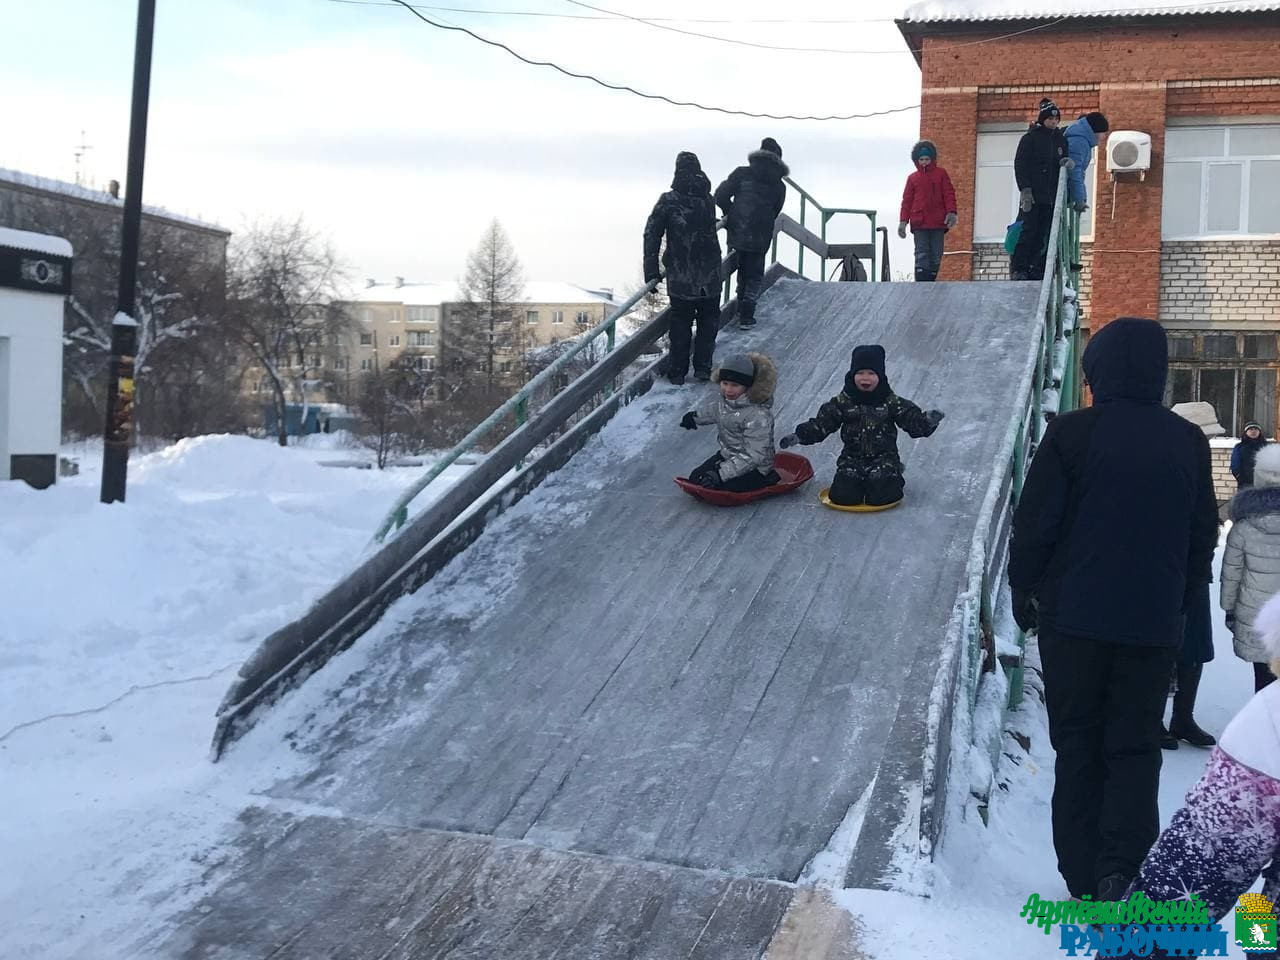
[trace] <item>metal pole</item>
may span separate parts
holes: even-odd
[[[100,500],[105,504],[125,500],[129,446],[131,441],[134,388],[134,359],[137,343],[136,290],[142,205],[142,191],[155,10],[155,0],[139,0],[136,35],[132,101],[117,310],[112,329],[112,349],[109,370],[102,479]]]

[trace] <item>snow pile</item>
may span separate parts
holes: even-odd
[[[73,251],[70,243],[63,238],[0,226],[0,246],[4,246],[54,256],[71,257]]]

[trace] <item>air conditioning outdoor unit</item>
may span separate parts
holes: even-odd
[[[1106,146],[1108,171],[1113,174],[1122,173],[1138,173],[1144,175],[1151,166],[1151,135],[1139,131],[1121,130],[1109,133]]]

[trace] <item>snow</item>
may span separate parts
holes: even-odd
[[[9,247],[54,256],[71,257],[73,252],[70,242],[62,238],[0,226],[0,246]]]
[[[344,299],[351,303],[393,303],[408,306],[438,306],[448,303],[459,303],[465,300],[459,283],[452,281],[425,281],[421,282],[405,282],[399,285],[393,282],[377,282],[373,285],[351,290]],[[564,305],[569,306],[600,303],[613,304],[619,303],[601,291],[591,290],[564,281],[531,281],[525,284],[523,302],[540,305]]]
[[[1224,1],[1195,3],[1184,0],[1157,0],[1133,4],[1118,3],[1114,0],[923,0],[907,7],[903,15],[905,21],[920,22],[1006,20],[1102,16],[1147,16],[1240,13],[1280,11],[1280,2],[1258,2],[1254,0]]]
[[[123,209],[124,199],[114,197],[108,192],[62,181],[8,169],[0,168],[0,181],[105,205],[114,206]],[[163,208],[143,204],[143,212],[151,216],[212,231],[229,236],[231,232],[221,226],[192,217],[175,213]]]

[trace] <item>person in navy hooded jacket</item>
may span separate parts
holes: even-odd
[[[1123,317],[1102,326],[1087,345],[1081,364],[1093,395],[1093,406],[1057,416],[1049,423],[1032,462],[1013,519],[1008,572],[1015,620],[1025,632],[1038,628],[1050,738],[1056,754],[1052,824],[1059,869],[1073,897],[1118,900],[1136,874],[1159,830],[1158,795],[1163,715],[1171,673],[1182,637],[1184,616],[1210,580],[1219,524],[1208,441],[1200,428],[1163,407],[1168,355],[1165,330],[1155,320]]]
[[[955,191],[947,171],[939,166],[937,148],[931,140],[923,139],[914,146],[911,156],[916,169],[907,179],[902,200],[898,235],[905,239],[908,225],[913,233],[915,250],[915,279],[918,283],[935,281],[941,265],[945,233],[957,223],[957,207]]]
[[[1067,127],[1065,133],[1068,154],[1074,165],[1069,171],[1068,182],[1069,200],[1076,211],[1082,214],[1088,205],[1085,175],[1091,161],[1093,151],[1098,143],[1098,136],[1109,131],[1109,124],[1103,113],[1093,112],[1082,116]]]

